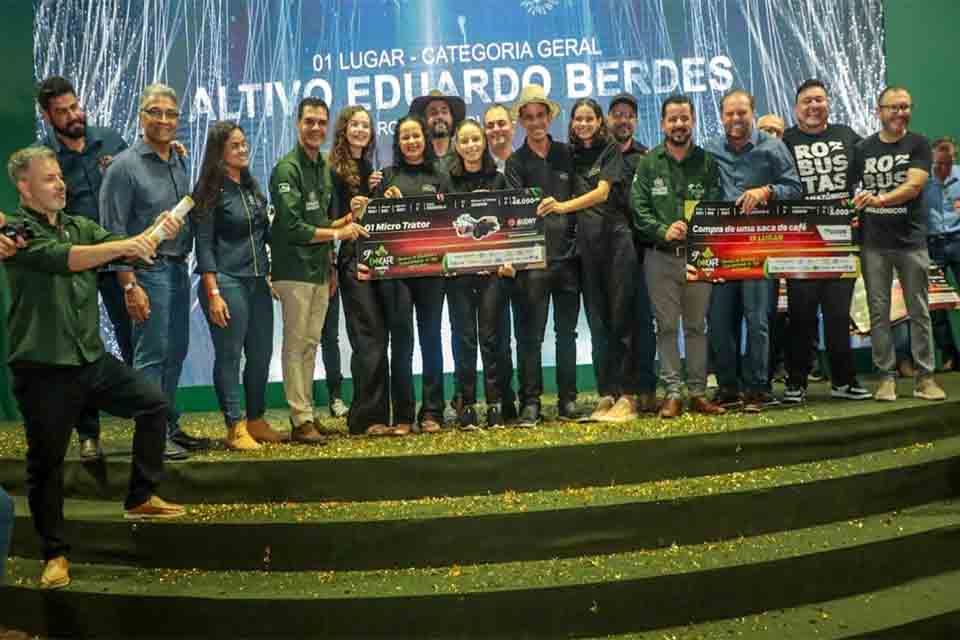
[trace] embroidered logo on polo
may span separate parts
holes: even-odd
[[[651,192],[652,196],[664,196],[668,195],[669,191],[663,179],[658,177],[654,180]]]
[[[279,183],[278,186],[278,192],[281,194],[290,193],[291,191],[291,187],[289,183]]]
[[[796,160],[799,176],[804,184],[807,195],[822,194],[828,194],[838,197],[848,196],[847,189],[847,172],[849,165],[849,151],[841,140],[823,140],[808,144],[799,144],[794,146],[793,151]]]
[[[305,207],[306,211],[312,211],[316,210],[320,208],[320,203],[318,199],[315,191],[311,191],[308,195]]]
[[[705,193],[705,189],[702,183],[689,183],[686,190],[687,198],[695,200],[703,200]]]

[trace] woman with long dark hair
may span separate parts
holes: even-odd
[[[249,169],[249,147],[243,129],[235,123],[223,121],[215,124],[209,130],[199,178],[193,196],[197,204],[196,271],[203,278],[198,300],[207,317],[215,354],[213,372],[214,386],[227,428],[227,447],[237,450],[260,449],[259,442],[278,442],[283,439],[264,419],[266,389],[273,346],[273,305],[269,278],[270,268],[266,247],[269,231],[267,200]],[[241,357],[245,359],[241,390]],[[245,415],[241,401],[245,400]]]
[[[498,330],[506,299],[498,274],[457,275],[447,281],[447,293],[453,338],[457,393],[463,402],[457,418],[462,429],[473,429],[479,426],[475,405],[477,401],[477,352],[479,347],[482,363],[487,427],[501,426],[503,422],[500,411],[501,392],[499,376]],[[500,190],[508,188],[505,177],[497,171],[496,163],[487,151],[485,131],[477,120],[465,119],[456,128],[453,139],[456,155],[450,165],[452,188],[457,193]],[[510,267],[501,267],[500,273],[504,275],[514,273]]]
[[[585,310],[591,332],[592,358],[600,399],[592,417],[597,420],[621,422],[638,417],[636,385],[631,364],[631,331],[637,278],[642,278],[632,233],[628,195],[629,185],[624,184],[625,165],[619,146],[609,136],[601,107],[595,100],[587,98],[576,101],[572,108],[569,129],[569,142],[573,149],[575,173],[572,193],[586,199],[577,210],[577,246],[580,257]]]
[[[422,380],[422,406],[418,417],[421,433],[438,432],[442,427],[444,400],[441,325],[444,294],[444,283],[442,277],[418,277],[398,280],[396,305],[406,314],[404,306],[408,301],[416,311],[417,328],[423,365]],[[421,195],[450,193],[450,176],[436,165],[431,146],[427,144],[426,126],[422,119],[409,113],[397,122],[393,146],[393,165],[385,170],[376,191],[377,196],[399,198]],[[403,429],[396,429],[397,435],[403,435]]]
[[[356,241],[342,242],[338,260],[339,281],[344,304],[347,330],[351,348],[351,371],[354,392],[348,417],[348,427],[351,434],[378,436],[408,434],[414,419],[415,399],[410,369],[413,347],[413,331],[409,300],[402,302],[397,293],[398,283],[389,280],[373,281],[362,278],[358,268]],[[375,138],[372,117],[363,106],[348,106],[338,114],[334,127],[334,136],[329,158],[339,215],[361,216],[370,195],[370,177],[374,172]]]

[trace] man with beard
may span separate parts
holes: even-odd
[[[931,319],[929,314],[928,281],[929,256],[926,245],[927,216],[924,206],[923,192],[932,162],[930,146],[925,136],[908,131],[912,110],[912,99],[906,88],[886,87],[877,99],[881,130],[863,141],[856,148],[854,173],[862,182],[863,189],[854,196],[854,206],[861,212],[862,242],[861,257],[871,322],[871,341],[874,364],[884,377],[873,397],[880,401],[896,401],[896,359],[890,324],[891,287],[893,274],[896,270],[909,316],[912,355],[917,370],[913,396],[928,400],[944,400],[946,395],[933,378],[934,366]]]
[[[428,95],[419,97],[412,102],[409,112],[419,116],[427,123],[427,134],[431,143],[433,155],[444,169],[448,167],[447,162],[455,157],[452,141],[453,133],[458,123],[464,119],[466,114],[466,108],[463,99],[457,96],[448,96],[437,90],[432,90]]]
[[[72,214],[81,215],[97,223],[101,223],[98,199],[104,172],[114,157],[129,146],[118,133],[108,128],[87,126],[85,113],[79,103],[73,85],[61,76],[53,76],[43,81],[38,87],[37,100],[42,116],[54,133],[42,142],[55,152],[66,182],[67,208]],[[132,364],[131,325],[123,300],[123,293],[113,273],[103,270],[97,277],[98,290],[106,308],[123,361],[128,365]],[[98,412],[91,410],[83,413],[76,427],[80,443],[80,455],[83,460],[94,460],[103,456],[99,441],[100,427]]]
[[[597,417],[605,421],[621,422],[631,419],[639,412],[657,412],[656,389],[657,380],[654,365],[656,353],[656,341],[651,304],[646,281],[643,275],[643,265],[645,250],[652,245],[646,237],[636,229],[633,210],[624,210],[624,216],[632,230],[634,250],[637,258],[637,277],[623,277],[623,284],[632,286],[632,329],[630,337],[630,352],[626,361],[631,363],[625,385],[637,392],[636,398],[625,395],[608,411]],[[607,116],[607,126],[615,142],[619,145],[624,161],[625,174],[621,183],[627,190],[632,183],[638,165],[649,149],[634,139],[638,120],[638,103],[630,93],[622,93],[612,97]],[[630,197],[628,192],[621,200],[630,206]]]
[[[45,589],[61,588],[70,584],[67,533],[64,523],[63,504],[64,461],[71,430],[80,412],[91,406],[135,421],[125,518],[133,520],[174,518],[185,514],[183,507],[165,502],[154,494],[163,468],[164,433],[168,413],[167,400],[155,384],[106,352],[100,337],[95,268],[111,261],[136,259],[151,265],[158,244],[150,224],[128,239],[110,232],[85,217],[72,215],[66,209],[65,184],[53,150],[35,145],[15,152],[8,161],[8,174],[19,194],[20,206],[10,217],[11,225],[28,229],[32,238],[6,262],[10,288],[9,363],[14,381],[13,388],[23,420],[27,444],[26,462],[28,501],[36,530],[41,539],[44,563],[40,586]],[[182,223],[165,214],[160,221],[164,233],[176,237]]]
[[[830,363],[831,397],[854,400],[870,399],[870,393],[858,383],[849,333],[849,312],[855,281],[851,278],[787,279],[788,309],[792,339],[788,345],[787,364],[788,379],[783,399],[789,403],[801,403],[805,399],[811,356],[811,345],[816,344],[818,306],[823,312],[825,340]],[[819,80],[809,79],[798,87],[794,112],[797,124],[784,133],[783,140],[795,158],[806,199],[847,200],[852,196],[854,183],[851,166],[854,150],[862,138],[848,126],[829,122],[829,98],[825,85]]]
[[[750,215],[756,207],[764,205],[772,199],[786,200],[797,199],[803,190],[791,154],[780,140],[754,127],[754,97],[744,90],[732,89],[721,98],[721,120],[726,134],[708,141],[705,149],[715,157],[719,166],[723,199],[735,203],[745,215]],[[713,364],[720,386],[717,399],[720,405],[737,405],[741,400],[741,384],[736,373],[739,344],[736,338],[742,316],[747,321],[747,352],[743,369],[744,411],[759,412],[777,402],[770,392],[769,369],[769,314],[772,291],[769,280],[764,279],[727,282],[713,286],[709,316],[710,340],[716,359]]]
[[[554,301],[554,325],[556,337],[556,368],[560,419],[575,419],[579,417],[576,405],[576,329],[580,306],[580,281],[576,250],[576,215],[546,215],[544,222],[548,268],[519,271],[514,285],[518,290],[515,300],[520,300],[522,320],[519,329],[518,361],[521,402],[520,423],[528,427],[541,422],[541,397],[543,390],[542,351],[550,300]],[[548,214],[572,196],[573,155],[569,145],[554,141],[549,134],[550,123],[560,112],[559,104],[548,99],[542,86],[526,85],[511,109],[511,116],[521,124],[526,132],[525,144],[507,159],[505,175],[512,188],[540,188],[544,198],[538,206],[538,215]]]
[[[932,175],[926,185],[924,197],[928,211],[928,250],[932,261],[941,266],[948,277],[960,278],[960,192],[960,168],[954,165],[955,145],[950,139],[939,139],[933,143],[933,156]],[[943,370],[954,370],[959,362],[957,347],[953,339],[949,319],[951,311],[941,310],[932,313],[935,342],[943,352]]]
[[[631,198],[637,229],[653,244],[645,251],[644,270],[657,320],[657,338],[661,359],[661,374],[667,391],[660,412],[662,418],[675,418],[683,412],[681,393],[681,364],[677,337],[681,315],[683,322],[689,409],[707,415],[721,415],[725,410],[706,399],[707,358],[706,317],[713,286],[710,282],[686,282],[686,245],[687,224],[682,215],[684,199],[717,199],[720,194],[719,171],[715,160],[692,142],[692,132],[695,125],[694,108],[690,98],[675,94],[664,101],[661,112],[661,127],[665,140],[640,162],[632,186]]]

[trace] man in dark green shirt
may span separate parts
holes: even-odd
[[[272,281],[281,303],[283,326],[283,340],[281,358],[285,396],[291,411],[292,440],[306,443],[323,443],[323,438],[314,426],[313,381],[317,348],[320,342],[329,300],[328,279],[331,244],[338,240],[353,240],[367,232],[348,216],[335,221],[330,218],[333,190],[330,168],[319,151],[325,140],[330,110],[321,98],[309,97],[300,101],[297,114],[298,142],[296,148],[281,158],[273,170],[270,181],[270,193],[276,214],[271,230]]]
[[[683,319],[688,394],[690,410],[710,415],[724,413],[723,409],[711,403],[705,396],[707,355],[706,318],[712,287],[709,282],[686,282],[686,242],[687,226],[683,214],[685,200],[718,199],[720,195],[719,171],[715,161],[701,148],[692,143],[692,134],[695,124],[693,103],[685,96],[668,97],[662,106],[661,128],[665,136],[664,142],[642,158],[635,173],[631,196],[636,228],[652,246],[646,249],[644,272],[657,324],[657,341],[661,362],[661,376],[667,391],[659,414],[664,418],[674,418],[682,413],[681,366],[677,335],[681,315]]]
[[[88,218],[64,213],[66,188],[54,151],[37,145],[12,154],[7,170],[19,193],[21,207],[7,219],[12,226],[23,226],[31,238],[6,262],[12,300],[8,319],[10,347],[9,362],[14,378],[14,393],[24,420],[27,442],[27,473],[28,499],[36,530],[42,539],[45,565],[40,585],[46,588],[60,588],[70,583],[66,554],[70,549],[63,536],[63,464],[72,430],[85,410],[93,409],[136,419],[129,491],[125,504],[127,519],[168,518],[184,514],[183,507],[165,502],[154,494],[161,473],[167,410],[167,401],[158,387],[105,351],[100,335],[96,267],[116,260],[137,259],[151,263],[157,243],[148,230],[128,240],[110,233]],[[177,233],[181,224],[166,215],[161,223],[169,233]]]

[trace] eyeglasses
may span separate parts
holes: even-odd
[[[898,104],[896,105],[880,105],[880,109],[885,109],[892,112],[909,112],[913,109],[911,104]]]
[[[142,110],[143,113],[151,117],[151,118],[159,120],[164,118],[168,120],[177,120],[181,112],[171,109],[166,110],[155,108]]]

